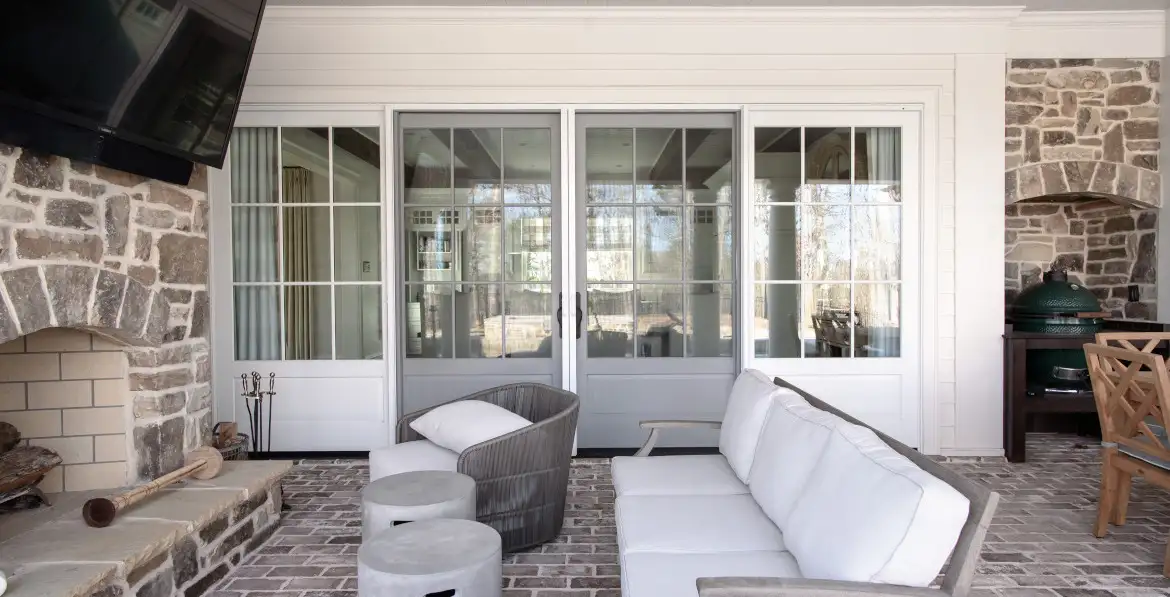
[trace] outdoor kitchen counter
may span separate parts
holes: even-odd
[[[86,498],[116,493],[116,490],[53,495],[54,507],[7,515],[0,540],[0,569],[9,575],[6,597],[85,597],[114,584],[126,595],[136,594],[141,586],[171,584],[156,595],[201,585],[205,591],[242,560],[242,553],[250,551],[274,531],[280,516],[280,480],[293,464],[288,461],[228,461],[216,479],[188,481],[164,490],[119,514],[118,518],[107,528],[90,528],[83,522],[80,510]]]

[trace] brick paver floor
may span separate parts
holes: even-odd
[[[1098,540],[1089,533],[1096,505],[1099,472],[1095,440],[1059,435],[1029,436],[1029,463],[1010,465],[999,459],[955,461],[949,465],[1004,494],[989,535],[973,597],[1137,597],[1170,595],[1170,582],[1161,575],[1162,560],[1170,530],[1170,493],[1136,481],[1127,526],[1112,529],[1106,539]],[[270,540],[219,584],[215,597],[357,597],[355,559],[360,537],[360,491],[369,473],[365,461],[305,461],[294,468],[284,483],[285,501],[291,508]],[[504,566],[504,597],[620,597],[613,511],[613,496],[607,460],[579,459],[573,463],[564,532],[553,542],[530,551],[506,556]]]

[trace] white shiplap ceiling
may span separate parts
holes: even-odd
[[[1159,10],[1167,8],[1168,0],[803,0],[440,0],[436,1],[418,0],[269,0],[268,4],[275,6],[320,6],[325,7],[348,6],[401,6],[424,7],[459,6],[554,6],[641,7],[670,7],[745,6],[768,7],[900,7],[913,6],[936,7],[985,7],[1024,6],[1026,11],[1094,11]]]

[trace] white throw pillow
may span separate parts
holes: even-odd
[[[747,369],[735,380],[722,421],[719,442],[719,449],[739,479],[744,483],[748,483],[755,452],[770,409],[774,401],[774,397],[780,390],[767,375],[757,370]]]
[[[462,400],[437,407],[411,422],[408,426],[436,445],[460,454],[469,447],[531,425],[530,421],[503,408],[490,403],[478,400]]]
[[[955,546],[969,511],[969,500],[948,484],[926,472],[888,446],[869,429],[844,422],[833,429],[823,456],[808,481],[784,528],[785,544],[798,561],[801,571],[807,578],[880,583],[925,587],[933,581]]]

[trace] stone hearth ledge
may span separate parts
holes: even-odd
[[[10,575],[6,597],[83,597],[99,594],[104,597],[135,594],[156,597],[201,595],[240,561],[242,555],[234,550],[243,544],[245,553],[258,545],[275,529],[280,513],[280,480],[293,465],[289,461],[228,461],[218,477],[204,481],[193,480],[171,487],[120,513],[115,522],[105,529],[90,528],[83,522],[79,508],[70,509],[51,522],[47,522],[0,543],[0,569]]]

